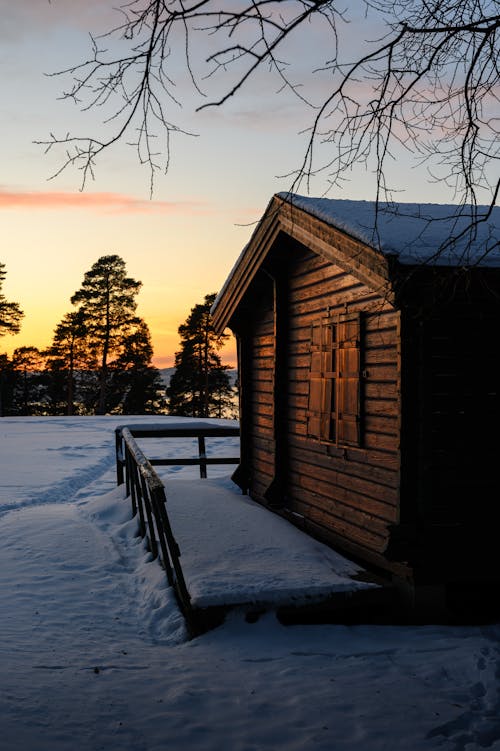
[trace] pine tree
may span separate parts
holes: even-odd
[[[2,292],[3,282],[6,275],[5,266],[6,265],[0,262],[0,336],[9,333],[14,334],[19,332],[21,319],[23,318],[24,314],[17,302],[8,302]]]
[[[71,303],[79,306],[88,334],[88,342],[91,353],[99,360],[99,394],[96,412],[102,414],[106,413],[109,362],[113,355],[119,354],[124,339],[138,323],[139,319],[135,316],[136,304],[135,298],[139,291],[142,283],[126,276],[125,262],[117,255],[101,256],[85,275],[81,288],[72,296]]]
[[[0,355],[0,417],[11,414],[14,397],[14,391],[16,380],[16,373],[12,362],[5,353]]]
[[[120,355],[109,365],[112,372],[109,391],[110,395],[111,412],[123,414],[140,414],[156,412],[158,393],[164,386],[159,372],[152,364],[153,350],[149,328],[144,320],[139,318],[136,324],[122,340]]]
[[[33,346],[22,346],[14,350],[12,358],[12,366],[17,375],[14,393],[14,407],[18,414],[25,415],[39,414],[44,410],[39,406],[44,400],[44,380],[43,376],[44,360],[44,355],[39,349]]]
[[[46,368],[50,376],[50,399],[53,411],[58,415],[61,411],[59,404],[64,403],[64,412],[68,415],[74,414],[75,389],[75,371],[95,370],[95,363],[92,359],[92,354],[89,350],[87,340],[87,330],[85,325],[83,312],[80,310],[67,313],[55,329],[52,344],[46,352],[47,360]]]
[[[210,310],[216,296],[212,294],[206,296],[203,303],[194,306],[185,322],[177,329],[181,339],[181,350],[175,354],[175,369],[168,388],[167,393],[170,414],[197,417],[223,416],[228,405],[232,403],[234,392],[227,372],[229,365],[222,365],[218,352],[229,335],[216,335],[210,317]]]

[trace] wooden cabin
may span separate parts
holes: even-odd
[[[216,330],[231,329],[237,337],[240,377],[241,463],[234,477],[244,491],[320,539],[359,560],[389,574],[414,597],[431,593],[453,599],[485,582],[500,580],[497,510],[499,501],[500,431],[499,417],[500,251],[486,252],[500,236],[500,209],[495,209],[472,241],[454,215],[458,207],[430,205],[379,206],[376,232],[374,203],[275,195],[215,302],[212,312]]]

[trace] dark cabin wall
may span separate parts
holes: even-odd
[[[419,287],[420,298],[426,299],[426,287],[442,291],[443,299],[429,302],[420,319],[422,429],[420,497],[418,506],[420,518],[430,523],[460,523],[464,525],[496,523],[492,514],[498,495],[498,478],[497,465],[500,454],[499,422],[500,414],[500,392],[498,375],[500,315],[500,275],[497,270],[477,269],[457,276],[457,272],[442,270],[439,278],[429,275]]]
[[[415,583],[480,581],[497,575],[499,558],[497,536],[498,477],[500,398],[498,371],[500,312],[500,273],[494,269],[459,270],[442,268],[406,270],[411,279],[411,288],[405,284],[401,329],[402,333],[403,388],[402,409],[401,524],[391,541],[391,555],[411,563]]]

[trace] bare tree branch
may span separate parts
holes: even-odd
[[[295,192],[321,174],[334,190],[342,185],[354,166],[364,165],[376,174],[376,201],[390,201],[401,185],[390,184],[391,165],[403,150],[420,168],[426,167],[430,181],[441,181],[465,212],[470,211],[471,224],[481,220],[474,208],[482,203],[491,208],[498,198],[500,68],[498,63],[500,18],[499,0],[357,0],[347,12],[337,0],[164,0],[130,0],[120,8],[121,22],[99,38],[91,39],[92,53],[89,59],[58,74],[72,77],[72,87],[62,95],[85,110],[103,108],[103,136],[52,135],[44,143],[47,150],[63,148],[65,153],[58,174],[73,165],[82,171],[82,187],[93,176],[97,158],[119,141],[130,140],[141,162],[149,166],[152,191],[156,172],[168,169],[171,134],[182,131],[172,113],[184,100],[174,92],[179,75],[187,72],[195,93],[202,98],[197,110],[221,106],[240,93],[260,71],[269,70],[312,111],[303,161],[290,176]],[[298,38],[306,40],[314,19],[329,31],[333,52],[320,68],[310,71],[304,90],[292,64]],[[341,49],[342,31],[354,11],[363,9],[372,17],[380,38],[360,45],[360,55]],[[306,85],[313,75],[330,75],[330,85],[322,101],[315,102]],[[205,60],[198,59],[199,40],[207,51]],[[217,84],[215,94],[206,94],[208,82]],[[98,47],[106,38],[110,49]]]

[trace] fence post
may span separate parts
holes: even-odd
[[[165,493],[158,490],[158,488],[153,488],[151,495],[151,500],[156,522],[156,526],[159,538],[159,542],[162,553],[161,560],[167,576],[168,584],[173,587],[174,585],[174,577],[169,555],[168,545],[162,519],[161,511],[159,507],[160,504],[164,505],[165,501]]]
[[[133,465],[132,460],[128,446],[125,446],[124,451],[125,451],[126,483],[126,497],[130,496],[131,500],[132,514],[134,517],[137,513],[137,505],[135,495],[135,490],[132,479]]]
[[[147,539],[153,559],[157,558],[158,554],[158,550],[155,532],[155,527],[153,521],[153,512],[150,494],[150,490],[146,481],[139,469],[139,479],[142,491],[142,495],[147,521],[146,539]],[[149,536],[147,533],[149,530]]]
[[[140,472],[138,465],[134,463],[130,460],[131,480],[131,492],[133,504],[139,513],[139,523],[140,533],[143,538],[146,534],[146,524],[144,512],[144,504],[145,502],[142,496],[142,488],[140,482],[139,472]]]
[[[117,428],[115,431],[115,440],[116,460],[116,464],[117,484],[118,486],[124,483],[124,478],[123,465],[124,461],[123,452],[123,446],[121,433],[121,429]]]
[[[200,478],[204,479],[207,478],[206,448],[205,443],[205,438],[202,434],[198,437],[198,441],[200,464]]]

